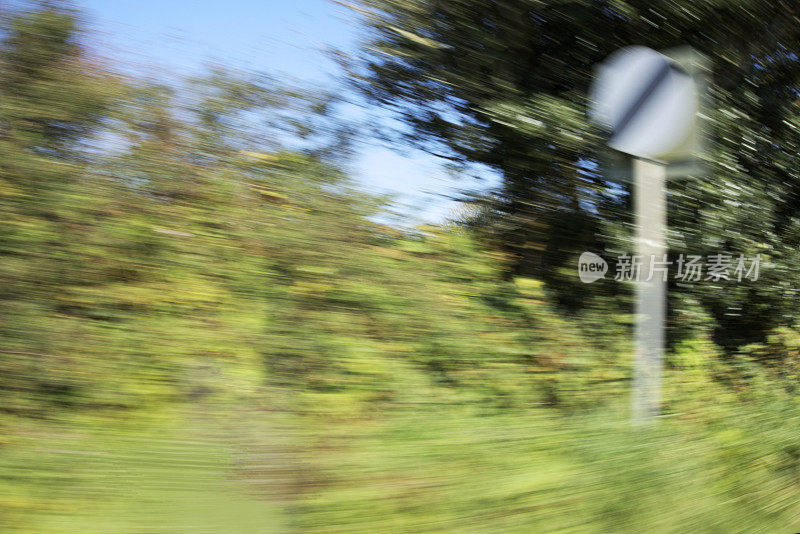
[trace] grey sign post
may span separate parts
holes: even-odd
[[[637,255],[642,257],[642,281],[637,282],[635,309],[636,324],[632,402],[632,418],[635,424],[652,420],[658,413],[660,405],[660,394],[661,372],[665,337],[664,330],[666,303],[666,282],[662,276],[655,273],[650,278],[652,263],[665,257],[667,250],[665,239],[666,215],[666,174],[664,165],[640,158],[633,161],[633,173],[635,178],[634,201]]]
[[[688,153],[695,149],[698,102],[698,84],[693,76],[668,57],[652,50],[639,46],[622,49],[611,56],[599,67],[592,93],[592,118],[609,132],[608,145],[613,150],[633,157],[630,175],[634,185],[635,234],[636,254],[641,260],[640,276],[637,281],[635,311],[636,321],[632,405],[632,419],[635,424],[653,421],[660,408],[661,376],[665,338],[666,286],[666,184],[669,162],[686,161]]]

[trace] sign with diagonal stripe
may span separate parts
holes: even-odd
[[[598,69],[591,96],[593,120],[606,130],[608,137],[607,143],[609,147],[632,156],[666,162],[685,158],[690,149],[698,111],[698,93],[694,79],[669,58],[653,50],[639,46],[632,46],[618,51],[610,56]]]
[[[685,177],[690,177],[692,170],[684,165],[698,162],[697,154],[699,146],[698,119],[699,99],[707,94],[698,69],[682,68],[680,64],[693,68],[701,56],[690,49],[685,49],[672,58],[642,46],[632,46],[613,53],[598,69],[591,96],[591,117],[607,134],[608,153],[621,162],[604,168],[601,158],[598,166],[606,179],[613,181],[628,174],[632,183],[637,257],[643,258],[642,269],[653,269],[658,258],[667,259],[666,226],[666,186],[670,169],[687,170]],[[637,424],[654,422],[661,412],[661,378],[665,340],[666,280],[652,279],[636,284],[633,381],[631,400],[632,420]],[[581,261],[588,266],[580,279],[587,282],[599,279],[597,262],[582,256]]]

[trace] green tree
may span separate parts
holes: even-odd
[[[578,308],[588,295],[569,273],[578,252],[595,249],[629,250],[629,191],[610,187],[597,168],[602,139],[586,119],[587,93],[595,65],[619,47],[638,44],[661,50],[688,44],[709,58],[713,67],[710,151],[711,171],[703,181],[673,185],[670,201],[671,251],[701,254],[726,249],[734,253],[761,254],[775,266],[763,271],[761,284],[720,290],[704,287],[677,290],[673,308],[680,308],[683,294],[694,293],[721,323],[720,338],[728,347],[759,336],[778,323],[794,320],[797,301],[788,281],[797,279],[796,235],[800,176],[797,160],[797,87],[800,77],[797,44],[800,31],[792,3],[753,0],[733,2],[480,0],[475,2],[437,1],[363,0],[358,5],[369,34],[359,63],[351,65],[356,84],[377,102],[395,109],[412,128],[412,140],[459,163],[484,163],[501,173],[504,181],[493,203],[493,230],[516,259],[516,272],[537,274],[559,292],[562,302]]]
[[[66,394],[72,387],[68,380],[55,379],[50,371],[61,363],[53,361],[52,351],[67,335],[51,322],[41,321],[42,314],[55,313],[60,307],[59,296],[66,285],[74,284],[86,257],[81,246],[91,229],[87,224],[100,208],[87,193],[93,189],[87,174],[87,148],[83,144],[99,126],[115,93],[115,81],[90,60],[81,45],[76,15],[66,8],[48,4],[40,9],[12,14],[3,28],[0,46],[0,211],[3,217],[3,230],[0,234],[0,316],[5,318],[0,324],[6,357],[2,359],[3,373],[7,381],[4,391],[14,399],[2,405],[7,410],[16,405],[20,392],[31,389]]]

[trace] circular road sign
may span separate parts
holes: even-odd
[[[608,145],[612,148],[637,157],[665,161],[679,157],[692,135],[698,108],[697,90],[693,78],[679,68],[669,59],[656,51],[640,46],[633,46],[616,51],[598,68],[595,81],[590,94],[592,119],[609,132]]]

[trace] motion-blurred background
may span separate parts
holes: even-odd
[[[800,437],[798,433],[800,230],[800,4],[770,0],[417,0],[165,2],[0,0],[0,532],[72,533],[793,532],[800,530]],[[635,43],[659,50],[688,45],[707,57],[711,71],[704,177],[669,183],[669,253],[761,255],[758,281],[670,283],[663,409],[655,426],[630,426],[632,287],[611,277],[582,285],[575,268],[583,250],[614,256],[632,249],[631,186],[610,181],[602,170],[603,138],[586,116],[594,66],[615,50]]]

